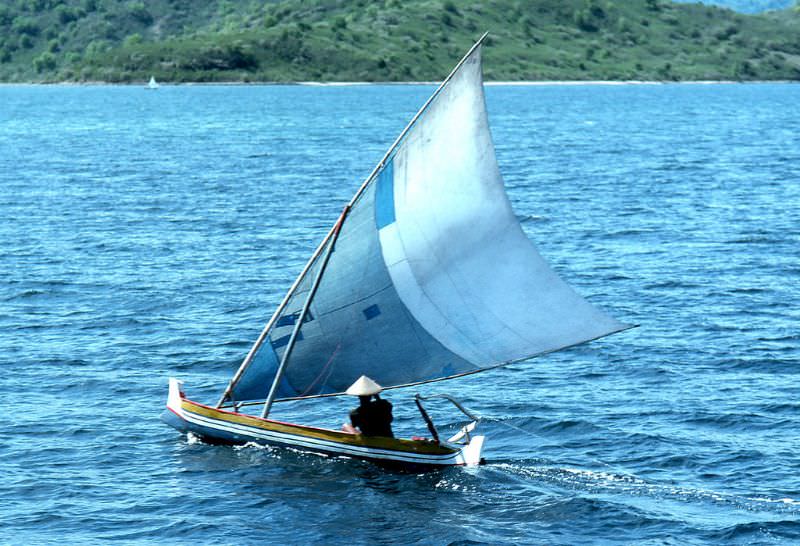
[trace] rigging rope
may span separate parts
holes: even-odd
[[[629,472],[624,471],[602,460],[590,457],[586,457],[587,460],[595,464],[606,467],[614,473],[621,476],[640,480],[641,478]],[[499,419],[490,419],[491,422],[494,422],[532,437],[536,437],[551,442],[552,440],[540,434],[529,431],[522,428]]]

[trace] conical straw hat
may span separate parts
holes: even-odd
[[[382,387],[366,376],[364,374],[346,390],[346,394],[356,396],[369,396],[377,394],[382,391]]]

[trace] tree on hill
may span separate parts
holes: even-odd
[[[201,4],[184,0],[17,0],[0,4],[0,81],[144,81],[152,75],[163,81],[247,81],[348,80],[389,81],[438,79],[485,29],[492,32],[486,44],[487,78],[508,80],[665,79],[800,79],[800,10],[788,10],[779,14],[747,15],[696,3],[676,4],[666,0],[541,0],[525,3],[514,0],[383,0],[373,1],[293,0],[210,0]]]

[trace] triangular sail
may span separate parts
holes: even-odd
[[[475,372],[601,337],[628,327],[588,303],[555,274],[526,237],[510,205],[500,176],[490,135],[481,76],[480,46],[473,48],[355,200],[342,227],[279,384],[278,398],[317,396],[342,392],[356,379],[365,374],[385,387],[420,383]],[[276,373],[277,367],[319,267],[318,259],[306,270],[249,361],[233,381],[232,398],[238,401],[264,399]]]

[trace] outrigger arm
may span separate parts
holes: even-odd
[[[447,394],[436,394],[423,397],[419,394],[415,394],[415,402],[433,438],[437,443],[444,444],[453,444],[465,437],[467,445],[471,442],[470,433],[474,429],[481,417],[475,414],[463,406],[458,400]],[[460,429],[460,431],[443,443],[440,439],[438,432],[432,420],[422,404],[422,400],[428,400],[435,398],[443,398],[451,402],[459,410],[473,421]]]

